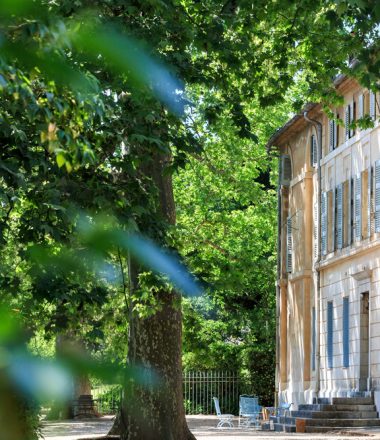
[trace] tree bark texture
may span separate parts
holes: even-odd
[[[182,345],[181,341],[182,329],[181,296],[177,293],[169,290],[161,290],[155,294],[159,306],[155,314],[145,318],[141,318],[134,313],[130,314],[130,327],[128,351],[129,363],[140,368],[147,380],[145,386],[133,382],[126,386],[125,393],[122,404],[122,409],[110,433],[119,432],[121,440],[195,440],[186,423],[183,399],[182,378]],[[171,177],[163,173],[168,156],[155,154],[151,163],[144,168],[144,173],[152,179],[158,190],[158,214],[171,224],[175,224],[175,209]],[[138,288],[139,265],[131,259],[129,266],[129,276],[132,292]]]

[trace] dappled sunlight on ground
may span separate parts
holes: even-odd
[[[291,434],[283,433],[265,432],[251,428],[238,428],[238,417],[234,421],[234,427],[217,429],[217,418],[213,416],[196,415],[186,417],[190,428],[198,440],[245,440],[249,439],[260,440],[286,440],[305,439],[342,440],[362,440],[365,438],[370,438],[376,440],[380,440],[380,430],[374,430],[362,431],[358,434],[353,433],[347,434],[338,433],[334,434]],[[91,439],[100,438],[107,434],[113,423],[113,417],[109,416],[96,419],[77,421],[67,421],[45,422],[43,426],[43,433],[46,440],[68,440]]]

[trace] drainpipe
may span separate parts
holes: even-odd
[[[320,361],[321,355],[320,350],[321,342],[320,333],[321,335],[322,311],[322,298],[320,284],[320,269],[319,265],[321,260],[321,239],[322,235],[321,220],[322,215],[321,210],[322,195],[321,186],[321,170],[322,148],[322,124],[318,121],[308,118],[308,112],[304,112],[304,116],[305,120],[312,124],[315,128],[317,141],[318,151],[317,171],[318,187],[318,230],[317,234],[318,252],[317,260],[314,266],[317,278],[317,286],[315,294],[315,307],[317,319],[316,339],[316,397],[318,398],[320,387]]]
[[[280,333],[279,329],[280,321],[280,289],[281,267],[281,225],[282,219],[281,212],[282,206],[280,177],[281,175],[281,163],[279,159],[279,166],[277,196],[277,224],[278,228],[277,239],[277,269],[276,292],[276,358],[275,381],[275,397],[274,401],[275,407],[278,407],[279,381],[279,374],[280,354],[279,350],[280,340]]]

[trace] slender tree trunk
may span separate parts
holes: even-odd
[[[158,309],[154,315],[146,318],[141,318],[135,314],[131,314],[128,354],[130,364],[138,366],[143,370],[148,384],[142,386],[132,382],[127,386],[122,405],[122,409],[111,433],[119,432],[121,440],[195,440],[187,426],[183,401],[182,378],[182,345],[181,341],[182,329],[181,299],[179,294],[173,291],[160,290],[156,295]],[[152,178],[159,192],[158,214],[171,224],[175,224],[175,209],[171,177],[163,174],[163,170],[168,157],[161,155],[155,155],[150,165],[143,171]],[[132,260],[129,265],[129,276],[131,284],[131,290],[135,291],[138,287],[139,268],[136,262]]]

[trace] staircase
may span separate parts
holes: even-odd
[[[268,429],[270,425],[275,431],[288,432],[296,432],[296,424],[300,427],[303,432],[310,433],[312,432],[317,433],[327,432],[345,429],[353,429],[375,427],[380,427],[380,421],[372,397],[353,397],[347,398],[318,399],[318,404],[301,404],[297,411],[287,411],[286,414],[279,416],[271,416],[270,423],[263,426],[263,429]]]

